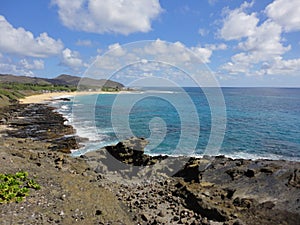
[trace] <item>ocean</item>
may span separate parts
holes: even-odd
[[[233,158],[255,159],[262,158],[278,160],[282,159],[296,161],[300,161],[300,88],[222,88],[225,109],[220,101],[214,101],[214,95],[207,96],[207,93],[214,92],[214,88],[208,88],[204,91],[196,87],[188,88],[149,88],[129,93],[76,96],[69,102],[55,102],[54,106],[68,119],[67,123],[74,126],[79,136],[90,139],[85,143],[83,148],[73,152],[75,156],[99,149],[104,146],[110,145],[129,137],[134,136],[147,138],[150,142],[144,152],[153,155],[161,154],[174,155],[201,156],[212,153],[216,155],[223,155]],[[213,151],[207,150],[209,145]]]

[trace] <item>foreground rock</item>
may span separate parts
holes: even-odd
[[[147,139],[141,138],[132,137],[132,138],[123,141],[118,143],[117,145],[109,146],[105,147],[106,150],[114,157],[118,160],[126,164],[132,164],[135,166],[142,166],[153,165],[157,162],[163,160],[167,158],[167,156],[152,156],[152,157],[146,154],[144,154],[144,149],[148,143]]]
[[[100,182],[93,182],[98,175],[91,171],[89,165],[83,158],[74,158],[64,153],[79,146],[73,135],[74,131],[72,127],[64,125],[64,118],[47,105],[31,104],[28,105],[14,105],[2,110],[0,114],[2,123],[0,128],[0,163],[1,173],[15,173],[18,171],[27,171],[30,177],[41,185],[41,189],[37,191],[31,191],[29,196],[21,203],[0,204],[0,224],[75,224],[133,224],[132,218],[125,205],[118,200],[113,192],[104,187],[99,187]]]
[[[37,191],[31,191],[29,196],[23,201],[19,203],[0,204],[0,225],[17,224],[119,224],[133,224],[131,217],[126,208],[116,197],[113,192],[103,187],[99,187],[100,183],[90,182],[94,180],[95,174],[89,169],[89,165],[81,158],[74,158],[62,153],[47,150],[47,143],[36,141],[29,139],[5,138],[0,138],[0,157],[1,173],[15,173],[20,170],[27,171],[30,177],[35,179],[41,185],[41,189]]]
[[[78,158],[73,158],[59,151],[69,152],[71,148],[75,148],[79,146],[72,127],[64,125],[64,119],[45,105],[29,104],[31,105],[16,105],[1,113],[0,152],[1,173],[14,173],[20,170],[28,171],[42,187],[40,191],[33,192],[20,204],[13,203],[0,206],[0,218],[1,224],[151,224],[204,224],[208,225],[269,224],[299,224],[300,218],[300,163],[283,161],[230,159],[221,156],[197,158],[157,156],[153,157],[145,154],[144,147],[148,144],[144,138],[132,138],[94,152],[88,153]]]
[[[188,182],[184,182],[179,186],[187,200],[189,207],[201,211],[203,215],[210,219],[214,218],[220,221],[225,221],[232,218],[238,218],[248,224],[297,224],[300,219],[300,190],[298,186],[297,173],[300,163],[296,162],[261,160],[248,160],[238,159],[234,160],[223,157],[218,157],[212,158],[208,157],[203,159],[198,159],[192,158],[182,171],[177,172],[180,177],[192,179],[188,174],[192,167],[194,172],[194,178]],[[198,170],[198,175],[195,171],[196,167]]]
[[[148,142],[142,138],[131,138],[116,145],[91,153],[84,156],[96,173],[106,174],[107,178],[121,184],[115,191],[120,199],[134,212],[136,221],[142,224],[251,224],[297,224],[300,220],[300,178],[299,174],[300,162],[257,160],[232,159],[221,156],[215,157],[193,158],[176,158],[161,156],[152,157],[144,153],[143,149]],[[170,168],[173,162],[178,163],[183,160],[183,166],[173,173],[173,177],[168,177],[163,171]]]

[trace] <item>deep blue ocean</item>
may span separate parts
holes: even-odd
[[[235,158],[248,158],[253,159],[262,158],[295,160],[300,161],[300,88],[222,88],[226,109],[225,107],[226,118],[216,118],[220,115],[214,112],[222,109],[217,102],[209,103],[207,96],[200,88],[192,87],[181,90],[172,88],[150,88],[128,94],[110,94],[77,96],[70,102],[58,102],[54,104],[62,114],[68,119],[68,123],[74,126],[79,136],[89,138],[88,142],[82,143],[86,146],[73,154],[76,155],[95,150],[107,145],[114,144],[123,139],[133,135],[147,138],[150,142],[145,151],[150,154],[187,155],[202,155],[207,153],[206,150],[212,130],[212,124],[224,123],[226,127],[223,134],[221,131],[218,135],[224,136],[223,141],[215,153]],[[213,112],[211,103],[215,107]]]

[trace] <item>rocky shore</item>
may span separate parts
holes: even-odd
[[[205,224],[209,225],[226,224],[299,224],[300,218],[300,163],[287,161],[230,159],[222,156],[214,157],[193,158],[158,156],[153,157],[145,154],[143,150],[148,141],[142,138],[133,138],[82,156],[75,159],[69,155],[71,149],[80,148],[79,143],[73,128],[64,124],[64,118],[47,105],[41,104],[16,104],[0,110],[0,163],[1,173],[14,173],[21,170],[26,171],[43,187],[39,190],[31,192],[29,196],[21,203],[0,204],[0,218],[1,224]]]

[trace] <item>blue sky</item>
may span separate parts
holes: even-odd
[[[154,42],[145,42],[143,47],[138,50],[143,51],[151,46],[151,54],[155,54],[160,59],[165,59],[177,66],[188,62],[183,60],[183,48],[191,52],[201,59],[199,63],[204,63],[209,69],[211,74],[223,86],[300,86],[300,0],[258,0],[254,1],[222,0],[160,0],[51,0],[47,1],[33,0],[22,1],[12,0],[6,0],[0,2],[0,73],[52,78],[64,73],[82,76],[92,63],[98,60],[112,64],[116,67],[115,58],[130,58],[137,49],[135,45],[131,45],[130,49],[122,45],[148,39]],[[100,56],[113,49],[117,49],[108,57]],[[172,56],[172,59],[166,59],[165,55]],[[154,73],[147,73],[148,78]]]

